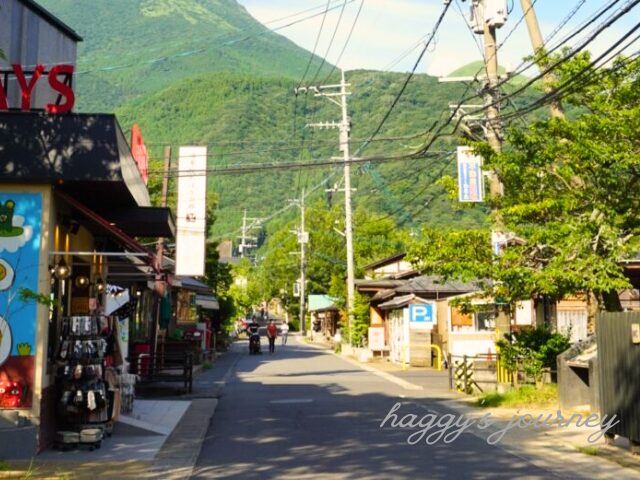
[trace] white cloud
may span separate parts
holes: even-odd
[[[0,236],[0,252],[5,250],[11,253],[13,253],[23,246],[31,239],[33,232],[33,226],[23,226],[25,219],[21,216],[15,215],[13,219],[13,227],[22,227],[23,231],[21,235],[12,237],[6,237]]]

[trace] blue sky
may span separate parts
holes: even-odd
[[[406,71],[412,68],[420,51],[418,44],[431,30],[443,6],[442,0],[365,0],[364,7],[350,43],[340,66],[346,69],[364,68]],[[419,72],[437,75],[443,75],[462,65],[481,59],[480,52],[456,4],[460,5],[464,16],[468,18],[469,2],[454,1],[438,34],[435,49],[427,54],[420,65]],[[252,15],[263,23],[315,7],[318,9],[301,16],[306,16],[322,10],[326,4],[326,0],[238,0]],[[578,4],[580,0],[537,0],[535,5],[543,36],[549,35],[564,17]],[[500,64],[514,68],[519,65],[523,57],[531,54],[531,47],[526,26],[523,21],[515,30],[499,53]],[[313,49],[322,19],[322,15],[297,25],[278,31],[309,51]],[[640,7],[636,7],[623,19],[602,34],[593,44],[592,51],[597,52],[614,42],[640,18]],[[333,45],[328,54],[328,61],[333,63],[341,50],[361,0],[355,0],[347,5]],[[559,40],[582,21],[606,4],[607,0],[586,0],[576,15],[554,39]],[[327,16],[317,52],[323,56],[326,51],[338,19],[340,7],[330,12]],[[499,44],[522,16],[519,0],[513,0],[513,10],[506,25],[497,31]],[[416,47],[405,59],[393,65],[403,53],[410,51],[411,47]],[[284,21],[269,24],[272,28],[300,17],[295,17]],[[332,0],[332,5],[340,6],[343,0]]]

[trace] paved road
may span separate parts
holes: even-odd
[[[436,399],[421,399],[411,403],[409,395],[429,395],[429,392],[412,392],[329,353],[297,342],[293,337],[285,348],[278,344],[274,355],[248,356],[246,341],[236,344],[227,361],[229,369],[217,409],[201,451],[193,478],[291,479],[318,478],[334,479],[349,478],[420,479],[549,478],[555,475],[497,446],[491,446],[474,434],[464,433],[452,444],[407,444],[407,437],[417,429],[380,428],[380,424],[396,401],[406,401],[401,413],[414,413],[420,418],[430,410],[441,415],[447,409]]]

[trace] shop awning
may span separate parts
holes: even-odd
[[[173,277],[171,281],[171,285],[175,287],[181,288],[205,295],[210,295],[212,291],[211,287],[204,283],[191,277]]]
[[[196,297],[196,304],[200,306],[204,309],[211,310],[220,310],[219,303],[217,298],[213,296],[197,294]]]
[[[0,116],[0,182],[56,185],[100,214],[118,209],[151,205],[147,188],[139,172],[123,133],[114,114],[83,114],[53,115],[37,112],[2,112]]]
[[[75,212],[83,217],[89,226],[88,228],[96,233],[101,233],[112,240],[128,252],[144,255],[131,258],[129,262],[130,264],[128,271],[143,275],[150,275],[155,267],[155,256],[153,252],[128,235],[116,226],[80,202],[64,192],[56,191],[56,196],[69,205]]]
[[[108,219],[126,233],[132,236],[139,237],[155,237],[174,238],[176,229],[175,220],[169,208],[157,207],[134,207],[124,210],[118,210],[107,214]]]

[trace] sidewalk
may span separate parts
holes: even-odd
[[[202,443],[216,409],[220,392],[240,357],[238,352],[231,350],[217,358],[212,367],[194,378],[193,393],[177,397],[152,399],[135,399],[133,412],[116,423],[112,437],[104,440],[100,449],[92,451],[78,450],[63,452],[52,450],[44,452],[31,461],[12,461],[0,462],[0,479],[19,479],[94,480],[98,478],[119,479],[159,479],[178,480],[190,478],[200,453]]]
[[[474,405],[475,397],[449,391],[448,371],[439,372],[431,368],[410,367],[403,369],[401,365],[379,360],[363,363],[354,358],[336,354],[345,360],[364,369],[385,377],[403,387],[405,391],[398,396],[402,398],[402,409],[397,412],[421,414],[434,413],[440,416],[451,414],[479,421],[482,416],[490,413],[491,425],[488,429],[471,428],[471,433],[485,440],[492,434],[508,429],[498,446],[543,468],[549,468],[567,478],[640,479],[640,459],[624,449],[626,442],[616,438],[616,446],[606,446],[603,437],[595,443],[590,443],[587,437],[599,431],[599,427],[594,428],[571,425],[566,427],[518,428],[519,419],[526,415],[556,418],[557,409],[536,409],[527,407],[519,409],[501,408],[481,408]],[[333,350],[320,343],[300,340],[305,343],[316,348]],[[571,416],[565,412],[565,418]]]

